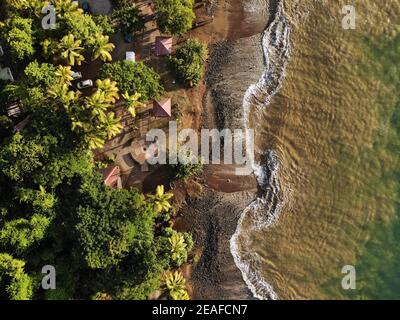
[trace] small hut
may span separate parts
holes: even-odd
[[[156,100],[154,100],[153,105],[153,115],[156,117],[171,117],[171,98],[166,98],[160,101]]]
[[[141,165],[145,164],[148,158],[152,156],[156,156],[158,153],[158,149],[156,145],[152,142],[146,141],[146,139],[142,138],[143,139],[133,141],[131,145],[131,151],[130,153],[133,160],[140,165]]]
[[[171,37],[167,37],[157,36],[155,42],[155,50],[156,56],[166,56],[171,54],[172,52],[173,44],[173,40]]]
[[[7,115],[10,117],[18,117],[21,113],[21,109],[20,104],[19,102],[15,102],[11,104],[7,107]]]
[[[111,165],[106,168],[100,171],[103,176],[103,178],[104,184],[112,188],[117,189],[121,189],[122,187],[122,183],[120,175],[120,170],[119,166]]]

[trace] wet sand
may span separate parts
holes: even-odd
[[[195,198],[188,198],[180,211],[181,218],[176,222],[194,235],[195,249],[200,258],[191,269],[190,285],[193,299],[251,299],[252,295],[244,282],[240,271],[235,264],[230,249],[230,239],[234,233],[241,213],[256,198],[257,183],[254,175],[242,177],[235,175],[235,165],[208,165],[202,178],[203,193]],[[262,74],[264,64],[261,43],[261,33],[265,28],[267,21],[266,16],[260,16],[260,19],[247,20],[241,1],[233,0],[220,2],[215,13],[215,20],[212,26],[191,35],[209,43],[210,55],[207,66],[206,81],[203,88],[196,88],[197,92],[203,92],[201,122],[203,128],[243,128],[243,98],[249,86],[257,82]]]

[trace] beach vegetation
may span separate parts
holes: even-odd
[[[185,287],[186,281],[186,280],[180,271],[177,271],[173,272],[169,272],[165,274],[165,284],[168,291],[169,295],[172,300],[187,300],[189,299],[189,295]]]
[[[180,82],[185,85],[191,87],[196,86],[200,82],[203,77],[204,71],[204,66],[206,59],[207,54],[207,50],[205,46],[200,42],[194,39],[188,39],[184,45],[177,49],[175,55],[169,57],[169,63],[173,72],[174,72]]]
[[[98,150],[122,131],[121,120],[113,109],[122,97],[127,110],[133,115],[146,100],[160,96],[163,91],[159,74],[142,63],[121,62],[109,63],[113,46],[108,39],[107,22],[99,23],[70,0],[49,0],[55,5],[57,14],[57,29],[44,32],[40,26],[41,13],[37,11],[41,1],[23,1],[7,0],[14,5],[7,13],[8,20],[0,25],[0,40],[7,50],[15,50],[16,56],[11,58],[16,71],[13,84],[0,81],[0,299],[147,299],[152,292],[163,289],[163,274],[186,261],[193,242],[187,234],[174,232],[165,221],[160,223],[160,215],[173,211],[172,194],[160,186],[149,197],[134,189],[114,189],[106,185],[100,169],[104,169],[104,163],[97,159]],[[105,62],[92,90],[82,93],[72,86],[74,66],[97,58]],[[39,290],[43,265],[55,266],[57,274],[57,286],[55,290]],[[17,103],[22,113],[15,117],[8,117],[7,110],[8,103]],[[181,299],[188,298],[187,291],[173,290],[170,296]]]
[[[164,91],[160,77],[153,69],[141,62],[121,61],[116,61],[118,62],[104,64],[101,69],[100,73],[100,77],[110,79],[117,82],[120,91],[132,95],[136,93],[140,93],[140,101],[144,102],[160,96]]]
[[[186,153],[183,154],[183,156],[179,157],[177,164],[170,165],[171,166],[175,179],[181,179],[185,180],[198,175],[203,171],[204,165],[203,161],[201,157],[196,157],[190,150],[186,150]]]
[[[118,27],[125,35],[129,35],[141,31],[145,30],[145,22],[144,18],[141,13],[140,9],[134,4],[129,4],[120,7],[114,10],[112,14],[112,18],[116,23]]]
[[[157,23],[162,33],[178,36],[181,36],[192,28],[195,15],[193,8],[194,0],[157,0]]]

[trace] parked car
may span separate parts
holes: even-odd
[[[0,46],[0,56],[3,56],[4,54],[4,52],[2,46]]]
[[[85,1],[86,2],[83,2],[81,6],[84,12],[86,13],[90,13],[91,11],[91,9],[89,3]]]
[[[81,79],[82,77],[82,73],[80,72],[73,72],[72,75],[73,80]]]
[[[93,85],[93,81],[89,79],[90,80],[86,80],[79,82],[78,81],[77,88],[80,90],[94,86]]]

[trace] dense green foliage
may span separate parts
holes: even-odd
[[[109,78],[117,82],[120,90],[129,94],[139,93],[141,96],[141,101],[146,101],[150,99],[158,97],[163,93],[164,89],[160,82],[160,77],[152,68],[148,67],[142,62],[120,61],[110,64],[106,64],[102,66],[100,74],[101,78]]]
[[[103,146],[106,140],[115,137],[121,130],[120,120],[112,110],[119,99],[120,89],[131,111],[141,97],[145,100],[157,96],[163,91],[159,76],[151,69],[140,63],[121,62],[103,65],[103,74],[110,74],[96,81],[93,93],[84,95],[68,86],[73,77],[70,65],[80,64],[89,55],[109,62],[112,48],[105,33],[111,32],[109,22],[102,17],[94,19],[83,12],[69,0],[51,0],[57,11],[57,30],[42,32],[40,24],[42,0],[23,1],[7,0],[11,4],[7,22],[0,26],[0,41],[7,43],[5,50],[16,50],[15,62],[18,76],[15,83],[0,82],[0,299],[146,299],[152,292],[161,288],[164,273],[186,261],[191,247],[190,237],[167,228],[168,224],[161,214],[171,207],[169,193],[145,196],[134,189],[120,190],[107,187],[97,170],[105,164],[95,159],[93,150]],[[54,265],[57,273],[57,285],[55,290],[40,289],[41,271],[44,265]],[[5,105],[18,100],[23,114],[17,119],[8,118]],[[28,115],[27,125],[18,132],[13,132],[12,127]],[[17,33],[13,28],[20,23],[22,28]]]
[[[140,9],[135,5],[128,5],[117,9],[113,11],[112,17],[116,21],[118,25],[120,30],[122,30],[124,34],[130,34],[141,31],[145,30],[145,22],[144,18],[141,14]]]
[[[194,0],[157,0],[157,23],[162,33],[181,36],[182,35],[191,29],[195,18],[195,14],[193,8]]]
[[[204,166],[202,159],[199,157],[194,156],[190,150],[186,150],[186,154],[182,154],[179,158],[177,164],[171,165],[173,171],[176,179],[187,179],[200,174],[203,170]]]
[[[8,19],[0,24],[0,41],[5,45],[5,49],[11,52],[11,57],[16,64],[28,58],[45,56],[48,61],[66,63],[73,66],[81,64],[86,59],[85,56],[89,55],[94,59],[100,59],[104,61],[110,61],[110,57],[109,53],[114,49],[114,45],[110,43],[107,34],[112,31],[111,23],[104,18],[99,17],[95,19],[99,22],[98,25],[91,15],[85,14],[72,0],[51,0],[47,2],[54,5],[57,14],[56,27],[54,30],[44,30],[41,25],[42,17],[41,10],[43,6],[43,2],[38,0],[16,1],[12,0],[7,0],[11,11]]]
[[[35,52],[34,45],[35,38],[34,37],[34,33],[32,29],[32,20],[27,18],[15,17],[16,18],[11,18],[0,24],[0,37],[6,46],[10,48],[10,52],[13,57],[17,60],[22,60],[29,57],[33,56]]]
[[[4,283],[5,287],[5,291],[0,293],[0,298],[7,298],[13,300],[26,300],[31,298],[33,290],[33,285],[31,277],[25,273],[24,269],[25,263],[21,260],[15,259],[10,255],[6,253],[0,253],[0,283]]]
[[[204,65],[207,53],[205,46],[203,44],[196,40],[189,39],[182,47],[178,48],[175,55],[169,57],[170,66],[176,75],[179,81],[186,85],[193,86],[197,85],[203,76]]]

